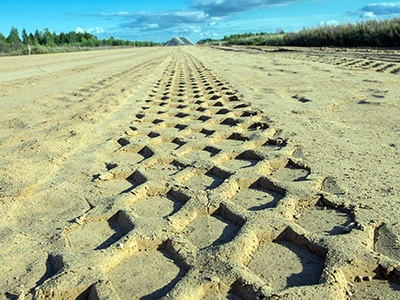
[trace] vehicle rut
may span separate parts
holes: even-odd
[[[330,299],[345,297],[347,282],[362,272],[369,276],[379,265],[383,277],[387,275],[395,282],[399,282],[398,270],[391,260],[383,255],[378,259],[363,246],[354,250],[352,243],[373,245],[375,225],[364,226],[356,221],[356,208],[345,204],[332,178],[318,178],[298,147],[291,143],[267,116],[198,59],[185,52],[174,50],[169,64],[162,75],[142,102],[142,110],[127,121],[125,132],[116,133],[105,172],[93,175],[92,184],[107,191],[106,195],[85,213],[77,216],[53,238],[63,251],[49,254],[49,264],[53,269],[48,278],[34,291],[35,299],[158,299],[263,299],[292,298],[301,295]],[[357,256],[361,263],[349,264]]]

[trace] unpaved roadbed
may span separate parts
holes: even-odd
[[[207,48],[187,47],[125,50],[83,54],[80,61],[66,54],[59,65],[50,64],[54,57],[48,56],[49,71],[34,73],[36,63],[45,66],[45,56],[32,61],[10,58],[9,63],[21,64],[3,71],[12,75],[1,77],[3,120],[0,125],[1,160],[0,196],[3,219],[0,223],[2,247],[0,252],[3,298],[68,299],[244,299],[267,298],[363,299],[367,298],[396,299],[400,288],[399,224],[395,212],[399,206],[399,173],[398,126],[399,104],[395,88],[399,72],[377,72],[373,69],[354,69],[352,65],[335,64],[336,60],[316,61],[307,54],[240,49],[234,52]]]

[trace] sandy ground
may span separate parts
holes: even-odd
[[[26,57],[0,57],[0,299],[200,299],[400,299],[400,197],[400,101],[400,53],[395,51],[320,49],[290,49],[227,47],[180,47],[99,51]]]

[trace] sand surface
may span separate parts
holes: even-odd
[[[79,53],[0,58],[0,299],[235,299],[400,299],[400,51],[239,47],[178,47],[98,51]]]

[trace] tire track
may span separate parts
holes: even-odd
[[[345,68],[360,69],[379,72],[384,73],[390,73],[396,75],[400,73],[400,64],[396,63],[389,63],[373,59],[367,59],[347,58],[339,57],[331,55],[327,56],[311,55],[307,55],[304,57],[297,55],[292,55],[288,57],[293,59],[310,60],[315,62],[345,67]]]
[[[3,219],[0,230],[3,234],[3,242],[9,246],[1,250],[0,256],[3,265],[0,272],[4,275],[1,290],[9,293],[11,297],[19,291],[19,286],[23,284],[26,291],[42,283],[49,275],[50,270],[46,270],[46,256],[43,252],[49,253],[53,247],[50,237],[57,231],[57,223],[62,224],[71,217],[81,213],[90,208],[92,200],[101,197],[95,187],[90,185],[84,186],[80,183],[90,180],[93,169],[102,160],[101,152],[106,151],[107,145],[106,139],[111,137],[116,129],[120,127],[131,114],[132,102],[149,89],[147,85],[159,76],[170,58],[164,55],[153,55],[143,63],[133,62],[126,63],[124,69],[117,73],[112,71],[95,80],[87,82],[68,91],[40,99],[30,107],[20,109],[21,113],[28,112],[26,119],[32,114],[36,115],[30,122],[26,120],[26,125],[18,130],[10,128],[13,134],[8,137],[2,152],[7,154],[0,171],[2,175],[1,192]],[[6,262],[11,259],[21,263],[15,267],[8,267]],[[76,95],[83,89],[87,91],[87,95]],[[28,272],[24,269],[33,266]]]
[[[73,122],[87,123],[98,128],[104,128],[109,126],[110,119],[115,121],[115,114],[109,118],[105,118],[103,114],[101,122],[95,121],[99,113],[104,113],[101,109],[109,109],[111,102],[113,106],[119,105],[126,99],[130,97],[133,92],[138,90],[141,83],[134,78],[147,73],[150,66],[160,64],[166,57],[162,57],[153,61],[146,62],[136,66],[112,75],[104,79],[90,83],[74,92],[59,95],[58,98],[51,97],[51,101],[60,103],[60,107],[52,106],[55,111],[65,109],[65,102],[67,107],[73,106],[72,115],[59,113],[54,116],[47,116],[47,121],[34,126],[33,125],[29,135],[36,137],[50,135],[49,130],[56,135],[60,136],[61,140],[70,144],[77,134],[73,129]],[[58,171],[67,163],[69,157],[72,157],[83,149],[86,149],[85,144],[88,144],[88,136],[93,135],[92,128],[89,133],[81,131],[79,137],[81,141],[79,146],[69,147],[70,151],[64,150],[60,157],[49,157],[55,167],[52,170],[38,181],[34,182],[35,189],[29,189],[29,193],[24,193],[21,197],[26,198],[35,193],[36,189],[40,186],[56,179]],[[132,78],[128,84],[136,83],[133,87],[127,88],[122,90],[116,87],[118,83],[126,82],[127,78]],[[31,140],[27,139],[22,142],[33,148],[39,148],[38,143],[39,142],[36,138]],[[25,147],[20,147],[22,143],[18,140],[15,146],[16,151],[24,151]],[[47,98],[39,100],[45,104],[50,99]],[[66,138],[64,135],[66,127],[69,132]],[[9,139],[17,140],[15,135]],[[8,213],[12,214],[12,208]],[[27,136],[25,132],[23,136]]]
[[[110,189],[110,195],[66,226],[54,239],[63,251],[50,254],[48,262],[54,270],[53,275],[35,290],[35,299],[59,298],[122,299],[137,298],[194,299],[228,297],[236,299],[258,299],[295,298],[301,295],[320,298],[343,298],[350,282],[364,269],[369,275],[378,265],[382,267],[382,274],[396,274],[396,265],[383,255],[378,259],[363,246],[354,250],[353,243],[373,245],[374,225],[357,224],[356,208],[345,204],[337,193],[334,182],[329,178],[317,178],[297,147],[293,147],[262,111],[252,106],[238,92],[195,57],[178,50],[173,53],[170,63],[143,103],[142,109],[121,136],[116,137],[106,172],[94,176],[94,184]],[[361,262],[349,264],[356,257],[361,257]]]
[[[307,48],[305,50],[297,48],[289,49],[282,48],[275,50],[271,50],[270,48],[256,47],[213,47],[216,49],[227,51],[231,51],[251,53],[255,53],[264,52],[281,58],[306,61],[309,61],[353,69],[360,69],[396,75],[400,74],[400,69],[399,56],[397,52],[386,54],[382,54],[371,56],[360,51],[360,53],[356,52],[357,51],[347,53],[345,52],[338,54],[334,52],[336,50],[322,49],[317,54],[314,48]]]

